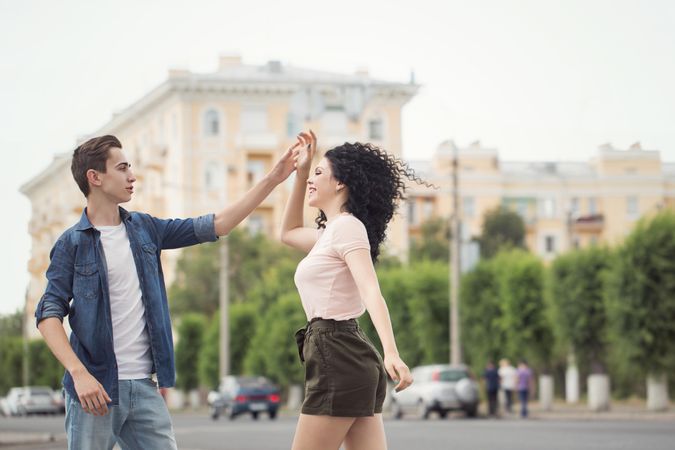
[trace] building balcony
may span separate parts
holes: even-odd
[[[269,132],[242,132],[237,136],[236,145],[240,148],[251,150],[267,152],[276,152],[280,144],[280,140],[276,134]]]
[[[572,222],[572,231],[577,232],[600,232],[604,227],[604,216],[601,214],[594,214],[577,217]]]

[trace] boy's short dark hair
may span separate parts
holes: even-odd
[[[91,169],[104,173],[106,172],[106,162],[108,158],[110,148],[123,148],[120,142],[115,136],[109,135],[105,135],[89,139],[74,150],[71,166],[71,171],[75,180],[85,197],[88,197],[90,190],[86,175],[88,170]]]

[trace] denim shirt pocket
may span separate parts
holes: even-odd
[[[147,243],[142,245],[143,252],[145,264],[152,269],[152,273],[157,272],[158,268],[158,261],[157,246],[152,243]]]
[[[94,300],[98,297],[99,287],[98,267],[96,263],[86,263],[84,264],[75,264],[75,271],[73,281],[73,297],[77,299]]]

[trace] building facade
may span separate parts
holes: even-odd
[[[120,139],[137,177],[134,199],[125,208],[149,213],[159,217],[189,217],[216,211],[243,194],[268,172],[281,154],[293,143],[298,132],[311,128],[319,136],[319,153],[346,141],[369,141],[401,157],[401,109],[419,90],[414,83],[399,83],[376,80],[363,73],[348,75],[322,72],[286,66],[275,60],[261,66],[244,65],[239,57],[222,57],[217,73],[200,74],[179,70],[170,71],[166,81],[120,113],[91,135],[114,134]],[[50,248],[63,231],[78,220],[85,202],[70,174],[70,153],[57,156],[49,167],[22,186],[21,192],[31,200],[32,209],[29,230],[32,240],[31,258],[28,265],[30,279],[26,297],[26,322],[31,324],[36,304],[44,291]],[[245,225],[252,231],[278,236],[284,206],[292,184],[291,179],[271,194],[246,221]],[[178,251],[162,253],[167,285],[171,284]],[[391,238],[393,242],[407,242],[405,222],[399,219],[392,225]],[[308,225],[312,224],[316,212],[308,209],[305,215]],[[34,326],[27,326],[33,337],[40,336]],[[391,249],[401,256],[407,251],[404,247]]]
[[[440,188],[435,190],[411,186],[408,203],[409,232],[411,239],[419,235],[421,223],[433,217],[449,218],[452,211],[452,196],[451,179],[453,155],[457,155],[459,184],[459,213],[462,223],[462,237],[465,242],[480,234],[484,215],[489,209],[504,206],[520,214],[526,224],[526,244],[529,249],[546,260],[570,249],[601,243],[612,245],[623,239],[640,217],[654,213],[662,208],[675,206],[675,164],[662,162],[658,151],[642,149],[638,143],[625,150],[614,149],[609,143],[599,147],[595,156],[587,162],[501,162],[496,149],[483,147],[479,141],[460,149],[451,140],[441,144],[430,161],[411,161],[411,166],[424,178]]]

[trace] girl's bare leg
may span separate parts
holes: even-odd
[[[338,417],[311,415],[301,414],[299,418],[293,443],[292,450],[338,450],[345,437],[356,419],[349,417]]]
[[[344,441],[346,450],[386,450],[387,446],[383,423],[382,414],[375,414],[374,416],[368,417],[362,417],[356,418],[353,424],[348,431]]]

